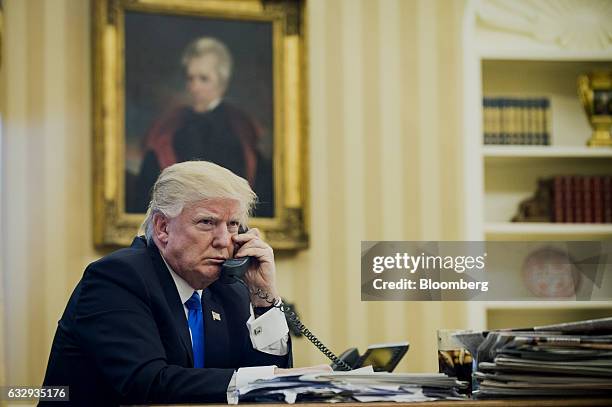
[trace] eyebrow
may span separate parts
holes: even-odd
[[[195,221],[199,219],[206,218],[211,219],[215,221],[220,221],[221,218],[217,215],[210,212],[198,212],[193,216],[193,220]],[[241,223],[239,217],[230,217],[227,222],[236,222]]]
[[[219,218],[219,216],[213,213],[205,211],[200,211],[202,212],[196,212],[193,216],[194,219],[207,218],[215,219],[218,220]]]

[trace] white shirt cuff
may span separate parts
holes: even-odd
[[[228,404],[238,404],[239,400],[239,390],[240,388],[260,379],[264,379],[274,377],[274,371],[276,367],[274,364],[270,366],[263,366],[239,368],[233,375],[228,386],[227,393],[227,400]]]
[[[288,350],[287,341],[288,343],[288,326],[283,312],[277,308],[272,308],[256,319],[251,306],[251,315],[246,323],[254,349],[267,353],[281,356],[287,354]]]

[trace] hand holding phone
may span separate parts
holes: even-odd
[[[231,237],[235,244],[234,259],[229,259],[222,267],[220,280],[226,282],[235,281],[235,278],[241,275],[249,289],[254,292],[258,290],[268,294],[269,299],[278,298],[278,293],[275,282],[275,267],[273,251],[271,247],[261,238],[260,232],[256,229],[247,230],[241,227],[239,233]],[[256,307],[262,307],[269,306],[270,303],[263,299],[255,296],[252,303]],[[250,260],[240,260],[244,258],[250,258]]]

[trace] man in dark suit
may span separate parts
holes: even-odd
[[[238,235],[238,227],[245,224],[256,197],[246,181],[220,166],[207,162],[184,162],[165,169],[155,184],[151,201],[143,227],[146,237],[137,237],[129,248],[119,250],[89,265],[71,297],[60,321],[53,343],[44,382],[44,386],[69,386],[70,403],[74,405],[114,405],[123,404],[226,401],[229,383],[235,381],[240,383],[273,374],[277,367],[291,367],[290,346],[284,313],[272,305],[281,303],[275,284],[275,268],[272,250],[255,229]],[[224,284],[218,281],[222,262],[229,257],[254,257],[245,279],[246,284]],[[245,369],[250,366],[268,366]]]

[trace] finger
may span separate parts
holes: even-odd
[[[263,249],[268,249],[272,251],[271,247],[269,245],[262,241],[258,239],[254,239],[246,242],[247,243],[242,244],[237,248],[239,253],[240,252],[244,249],[256,248]]]
[[[252,239],[241,245],[240,244],[240,248],[249,248],[253,247],[265,249],[270,249],[271,251],[271,247],[265,242],[260,239],[254,238],[256,239]]]
[[[238,257],[242,257],[251,256],[255,257],[259,260],[266,260],[271,261],[271,252],[268,248],[256,247],[246,247],[242,246],[238,251],[235,256]]]
[[[249,229],[247,232],[243,233],[239,233],[233,236],[241,237],[239,238],[244,238],[253,236],[257,237],[261,237],[261,232],[256,228],[252,228],[254,229]]]
[[[238,246],[243,247],[252,247],[271,248],[268,243],[258,237],[254,236],[249,236],[251,237],[243,238],[238,238],[234,239],[235,242]],[[233,235],[236,236],[241,236],[239,235]]]
[[[242,243],[255,239],[259,239],[259,236],[255,234],[250,234],[250,230],[249,232],[241,234],[238,234],[232,235],[232,239],[237,243]]]
[[[253,234],[258,237],[261,237],[261,234],[258,228],[252,228],[247,231],[247,233],[252,234]]]

